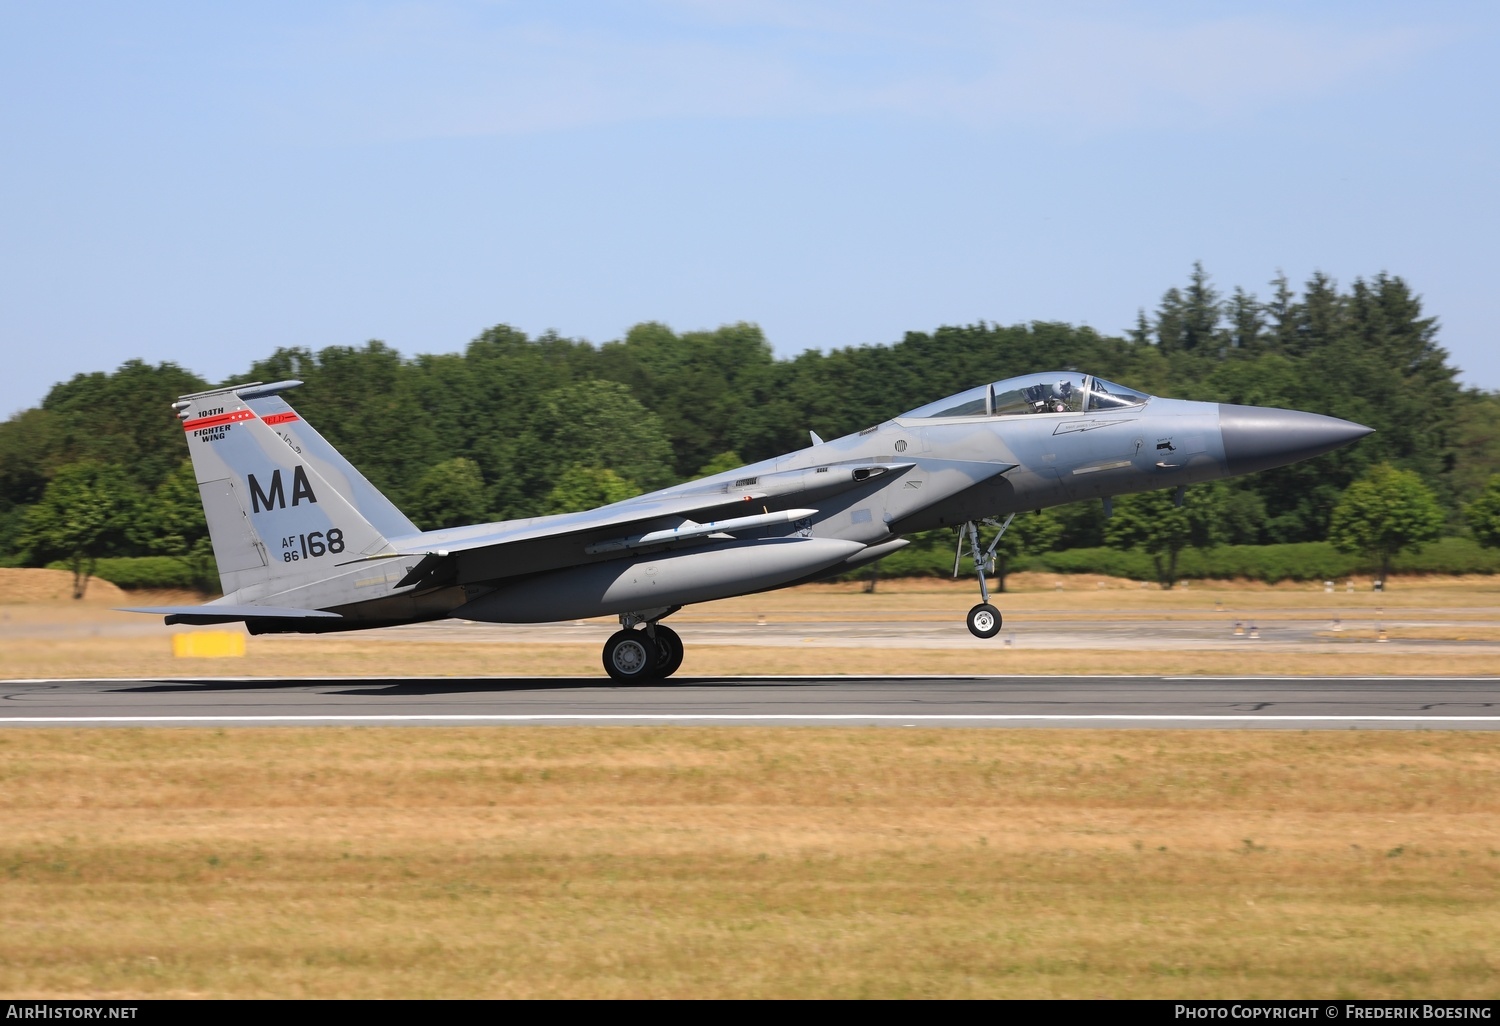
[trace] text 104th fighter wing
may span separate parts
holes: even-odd
[[[1015,513],[1082,500],[1211,481],[1293,463],[1336,449],[1371,432],[1365,426],[1312,413],[1159,398],[1077,372],[1052,372],[996,381],[920,407],[867,430],[725,473],[576,513],[422,532],[280,396],[298,381],[234,386],[182,397],[175,406],[184,424],[224,592],[222,598],[201,606],[145,608],[172,623],[244,622],[251,633],[346,631],[445,618],[520,624],[618,615],[621,627],[604,645],[604,669],[618,681],[650,680],[674,673],[684,657],[680,636],[661,622],[685,605],[829,578],[896,551],[910,533],[946,526],[958,528],[976,563],[981,602],[968,613],[968,629],[982,638],[999,633],[1002,615],[990,604],[986,578],[999,538],[984,546],[979,525],[993,523],[1001,534]]]

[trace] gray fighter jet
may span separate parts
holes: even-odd
[[[934,528],[956,527],[976,566],[981,601],[968,612],[969,631],[993,638],[1003,623],[985,584],[1000,537],[1017,512],[1246,474],[1318,456],[1371,433],[1366,426],[1310,413],[1153,397],[1077,371],[1058,371],[983,384],[853,434],[749,466],[582,512],[422,532],[280,397],[297,381],[243,384],[182,397],[174,406],[184,424],[224,592],[222,598],[201,606],[134,609],[165,615],[167,624],[245,623],[251,634],[346,631],[445,618],[502,623],[529,623],[617,615],[621,626],[603,646],[603,667],[618,681],[669,677],[682,664],[683,643],[662,620],[689,604],[817,581],[872,562],[908,544],[905,535]],[[980,542],[983,525],[997,532],[989,546]]]

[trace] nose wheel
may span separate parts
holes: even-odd
[[[968,629],[974,636],[985,639],[992,638],[1000,632],[1003,622],[1002,614],[990,601],[986,575],[993,569],[996,550],[1006,530],[1014,518],[1013,512],[1001,523],[994,539],[983,551],[980,547],[979,524],[972,521],[964,523],[960,529],[953,576],[957,577],[965,540],[969,541],[970,553],[977,575],[982,601],[970,609],[966,619]],[[986,520],[982,523],[994,526],[995,520]]]
[[[1001,629],[1003,621],[1000,611],[994,606],[986,602],[974,606],[967,615],[967,627],[974,636],[986,639],[994,637]]]

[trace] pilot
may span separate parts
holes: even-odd
[[[1071,382],[1063,381],[1057,384],[1049,401],[1051,411],[1059,413],[1068,411],[1067,400],[1071,396],[1073,389]]]

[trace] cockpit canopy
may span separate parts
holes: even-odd
[[[1140,405],[1149,400],[1150,396],[1087,374],[1070,370],[1026,375],[980,386],[923,406],[902,415],[901,419],[1001,416],[1043,413],[1075,413],[1115,409]]]

